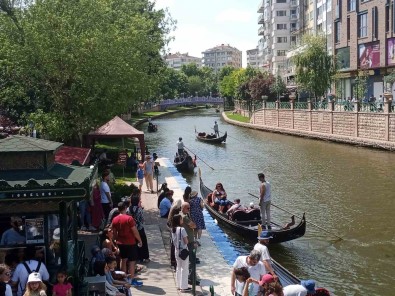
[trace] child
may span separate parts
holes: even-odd
[[[42,282],[40,273],[36,272],[34,272],[29,275],[26,287],[26,292],[22,295],[25,296],[47,296],[46,291],[46,287],[44,283]]]
[[[56,283],[53,287],[53,296],[72,296],[72,285],[66,281],[67,275],[66,271],[63,270],[59,270],[57,274],[57,285]]]
[[[137,178],[139,183],[139,187],[140,193],[142,188],[144,177],[144,175],[143,164],[139,164],[139,167],[137,171]]]

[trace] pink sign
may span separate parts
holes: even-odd
[[[395,65],[395,38],[390,38],[388,39],[387,40],[387,65]]]
[[[380,46],[379,42],[374,42],[376,43],[363,44],[359,45],[359,64],[361,68],[373,68],[380,67]]]

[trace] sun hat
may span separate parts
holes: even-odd
[[[192,191],[190,195],[190,197],[194,197],[198,195],[198,192],[196,191]]]
[[[273,238],[271,235],[271,233],[267,231],[263,231],[261,232],[259,237],[256,238],[259,240],[261,240]]]
[[[315,281],[310,279],[311,280],[303,280],[302,279],[301,284],[308,292],[309,293],[315,293]]]
[[[53,233],[53,239],[58,240],[60,240],[60,228],[56,228]]]
[[[40,282],[42,281],[40,273],[36,272],[34,272],[29,275],[27,283],[34,282]]]
[[[255,205],[254,204],[253,202],[249,202],[251,203],[249,204],[251,207]]]
[[[264,274],[259,282],[260,287],[261,286],[267,283],[271,283],[274,282],[274,277],[270,274],[265,274],[265,276]]]

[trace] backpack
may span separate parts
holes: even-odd
[[[39,272],[41,265],[41,261],[38,261],[38,264],[36,268],[37,269],[31,270],[29,266],[26,262],[25,260],[24,262],[21,263],[24,265],[24,266],[29,276],[32,272],[36,272],[39,273]],[[23,294],[25,293],[26,289],[27,282],[26,281],[25,286],[23,289],[21,281],[19,284],[22,291],[22,295]]]

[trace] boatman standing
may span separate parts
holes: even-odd
[[[258,177],[261,182],[260,189],[260,199],[259,204],[261,209],[262,227],[264,229],[266,229],[265,225],[267,225],[267,229],[271,230],[271,218],[270,214],[271,200],[271,187],[270,183],[265,180],[265,175],[262,173],[258,173]],[[265,218],[265,213],[267,217]]]
[[[216,120],[214,126],[214,131],[217,137],[221,137],[219,135],[219,130],[218,125]]]
[[[184,152],[184,142],[183,144],[182,139],[183,138],[179,137],[179,141],[177,143],[178,150],[178,154],[181,158],[183,156]]]

